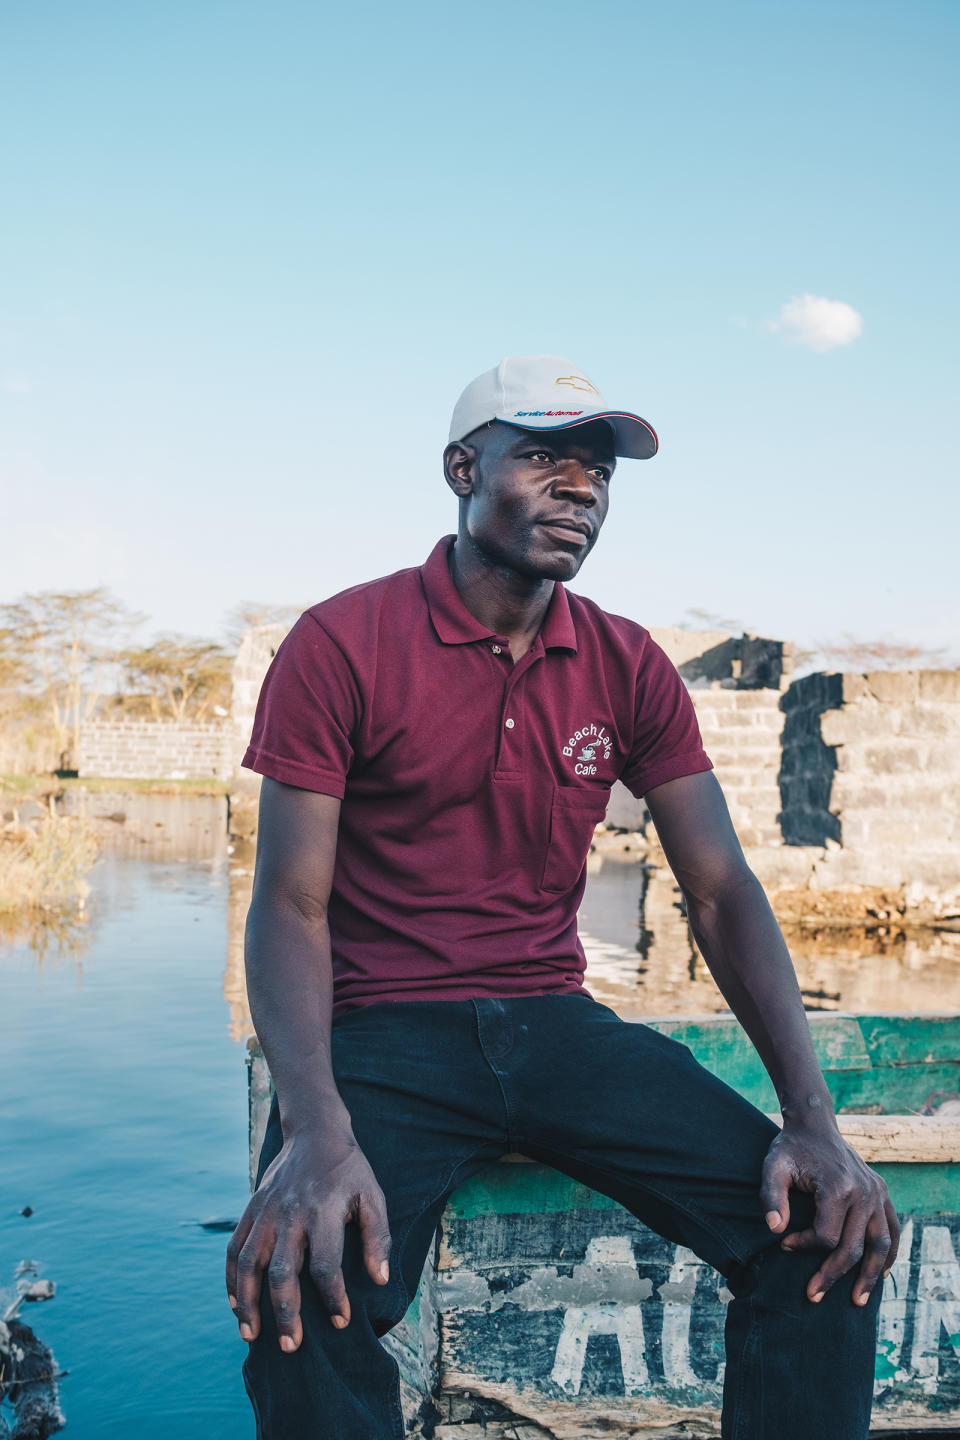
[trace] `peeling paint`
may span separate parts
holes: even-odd
[[[661,1239],[621,1208],[466,1215],[447,1212],[438,1255],[433,1294],[439,1311],[441,1396],[473,1392],[517,1415],[517,1427],[534,1422],[550,1440],[592,1434],[594,1429],[637,1436],[715,1433],[724,1375],[723,1321],[730,1294],[721,1277],[689,1250]],[[960,1421],[960,1217],[950,1214],[907,1219],[900,1254],[886,1286],[881,1311],[875,1387],[875,1419],[888,1428],[923,1416],[939,1425]],[[507,1419],[480,1433],[513,1440]],[[468,1426],[448,1433],[469,1440]]]

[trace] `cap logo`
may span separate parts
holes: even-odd
[[[553,382],[557,385],[567,385],[573,388],[595,394],[599,397],[599,393],[595,388],[585,377],[573,375],[568,376],[559,377]]]

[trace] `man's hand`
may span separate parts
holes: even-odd
[[[374,1282],[385,1285],[389,1277],[390,1238],[385,1199],[371,1168],[351,1134],[302,1131],[287,1140],[268,1168],[235,1229],[227,1250],[226,1277],[227,1292],[245,1340],[253,1341],[259,1333],[261,1288],[266,1273],[281,1349],[294,1352],[302,1342],[300,1275],[309,1251],[309,1274],[335,1326],[343,1329],[350,1320],[350,1307],[341,1269],[345,1224],[352,1220],[361,1227],[366,1268]]]
[[[773,1141],[764,1162],[761,1198],[767,1222],[774,1234],[781,1234],[790,1222],[788,1191],[790,1186],[815,1196],[814,1226],[784,1237],[780,1247],[787,1251],[823,1249],[831,1252],[807,1284],[807,1297],[818,1303],[835,1282],[860,1261],[860,1270],[852,1291],[853,1302],[865,1306],[882,1272],[887,1275],[896,1258],[899,1241],[899,1223],[884,1182],[867,1166],[833,1126],[811,1128],[785,1122],[783,1130]]]

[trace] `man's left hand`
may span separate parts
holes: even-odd
[[[804,1128],[787,1122],[772,1143],[764,1162],[761,1197],[767,1223],[774,1234],[783,1234],[790,1221],[789,1193],[790,1187],[812,1194],[816,1202],[813,1226],[785,1236],[781,1248],[787,1251],[823,1249],[831,1252],[807,1284],[807,1297],[818,1303],[837,1280],[859,1262],[860,1269],[851,1294],[854,1303],[865,1306],[882,1273],[888,1274],[896,1259],[899,1240],[899,1222],[883,1180],[869,1168],[833,1127]]]

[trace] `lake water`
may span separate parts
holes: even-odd
[[[0,1007],[5,1065],[0,1104],[4,1162],[0,1183],[0,1290],[12,1293],[14,1265],[29,1258],[58,1286],[54,1301],[28,1307],[24,1316],[69,1373],[60,1388],[72,1440],[236,1440],[255,1431],[239,1373],[244,1350],[224,1296],[223,1271],[227,1234],[202,1229],[196,1221],[240,1215],[248,1195],[245,1041],[251,1030],[243,986],[242,925],[249,897],[251,856],[227,855],[222,801],[97,797],[92,813],[125,817],[101,820],[106,849],[93,875],[89,921],[65,936],[0,941]],[[671,877],[617,857],[593,857],[582,915],[592,993],[625,1013],[659,1015],[723,1009],[723,1002],[691,942]],[[831,931],[790,937],[809,1007],[860,1010],[956,1010],[960,936]]]
[[[188,1222],[241,1213],[247,1197],[246,1051],[230,1035],[224,980],[228,878],[224,864],[143,860],[108,854],[95,871],[91,921],[72,954],[47,953],[40,963],[25,943],[0,949],[0,995],[5,1061],[1,1107],[4,1163],[0,1186],[0,1289],[10,1289],[18,1261],[31,1258],[58,1288],[54,1300],[26,1307],[23,1316],[70,1374],[61,1383],[61,1402],[73,1440],[232,1440],[255,1433],[239,1370],[245,1348],[226,1302],[223,1281],[225,1236]]]

